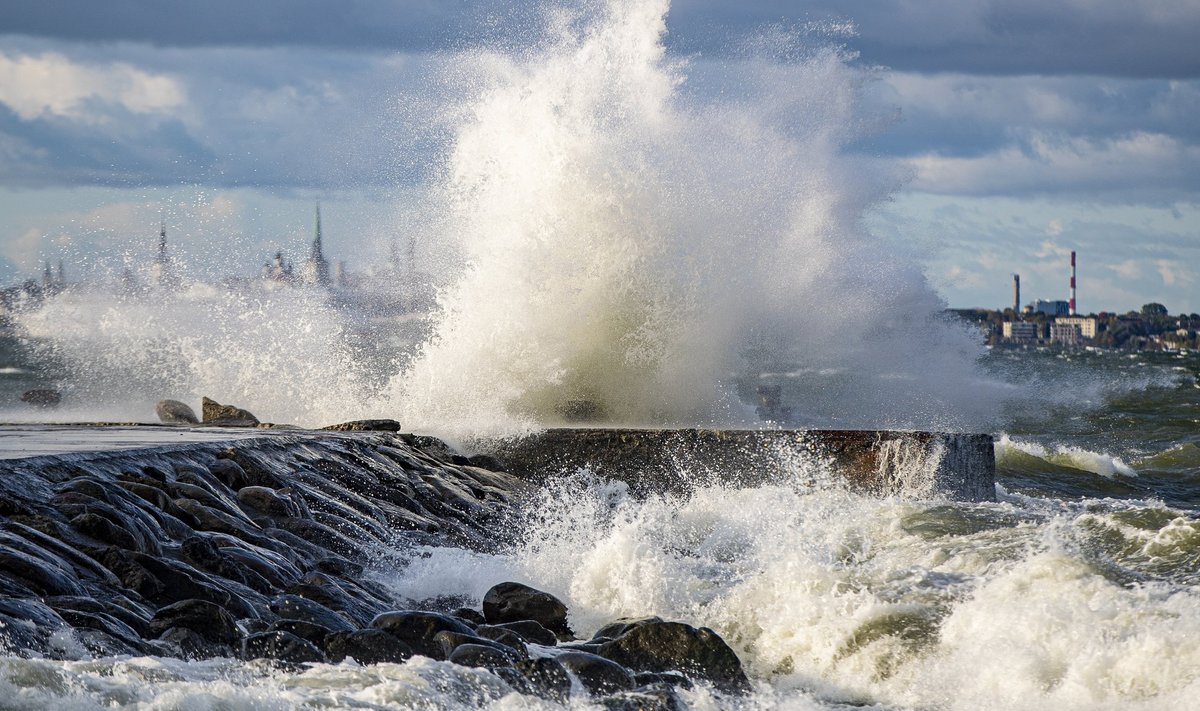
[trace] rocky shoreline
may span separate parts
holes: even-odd
[[[230,442],[203,442],[131,450],[33,457],[0,462],[0,644],[9,655],[72,659],[114,655],[262,659],[285,665],[354,660],[360,664],[402,662],[416,655],[489,670],[515,691],[563,703],[574,693],[587,693],[609,708],[679,708],[676,690],[701,683],[727,694],[743,694],[751,687],[735,653],[713,631],[655,618],[613,621],[588,640],[577,640],[561,600],[513,581],[500,581],[481,599],[402,600],[374,580],[370,570],[403,568],[413,548],[434,544],[492,553],[502,548],[536,485],[507,472],[491,457],[464,458],[436,439],[376,430],[377,423],[317,432],[288,432]]]

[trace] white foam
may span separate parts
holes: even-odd
[[[997,459],[1003,459],[1009,451],[1018,451],[1058,465],[1091,472],[1106,478],[1123,477],[1138,477],[1137,471],[1118,457],[1101,452],[1096,452],[1072,445],[1060,444],[1049,447],[1033,442],[1012,439],[1008,434],[1002,434],[995,444]]]

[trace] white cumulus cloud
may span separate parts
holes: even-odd
[[[57,116],[87,123],[101,123],[108,117],[97,106],[116,106],[137,114],[166,113],[186,104],[187,94],[181,81],[168,75],[151,73],[122,62],[91,65],[76,62],[59,53],[47,52],[39,55],[0,53],[0,101],[23,119],[30,120],[48,116]]]

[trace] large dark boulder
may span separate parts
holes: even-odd
[[[211,602],[197,599],[189,599],[159,608],[149,622],[149,633],[156,637],[172,628],[184,628],[194,631],[207,641],[220,644],[234,644],[240,639],[240,633],[234,617],[222,607]]]
[[[707,680],[720,690],[732,693],[744,693],[750,691],[750,684],[735,653],[716,633],[707,628],[696,628],[678,622],[650,622],[636,625],[616,639],[602,644],[599,653],[603,656],[638,672],[657,672],[678,671],[690,677]]]
[[[482,634],[486,628],[508,631],[517,634],[525,641],[546,646],[555,646],[558,640],[555,634],[534,620],[522,620],[514,622],[504,623],[493,625],[482,625],[477,628],[477,633],[490,638],[489,634]]]
[[[552,632],[561,639],[573,639],[573,634],[567,623],[567,609],[564,603],[553,595],[516,582],[504,582],[494,586],[485,593],[482,605],[484,616],[489,624],[494,624],[533,620]]]
[[[611,660],[601,656],[580,651],[569,651],[554,657],[558,662],[573,673],[591,694],[602,695],[635,689],[636,685],[634,674],[630,670]]]
[[[395,636],[378,628],[352,631],[341,631],[332,633],[325,638],[325,651],[330,662],[337,663],[348,657],[363,665],[381,663],[400,663],[413,656],[413,649]]]
[[[412,648],[414,652],[434,659],[445,660],[445,655],[440,642],[435,639],[439,632],[447,631],[473,637],[473,630],[462,622],[452,617],[431,612],[415,611],[394,611],[383,613],[375,617],[370,624],[372,628],[382,630],[396,637]]]
[[[349,631],[355,628],[346,617],[318,602],[297,595],[285,594],[274,597],[270,604],[270,610],[283,619],[299,620],[319,625],[334,631]]]
[[[199,421],[191,407],[180,401],[169,399],[165,399],[158,402],[156,405],[155,411],[161,422],[169,424],[198,424]]]

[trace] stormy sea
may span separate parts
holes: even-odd
[[[0,708],[9,709],[636,709],[1171,709],[1196,707],[1200,682],[1200,354],[984,347],[979,333],[948,315],[913,249],[873,235],[867,215],[904,181],[849,148],[881,125],[864,100],[873,74],[826,37],[779,32],[735,48],[736,65],[675,58],[664,49],[665,0],[611,0],[586,12],[545,16],[542,38],[527,45],[463,50],[437,93],[444,154],[402,224],[445,251],[432,308],[396,314],[313,287],[271,289],[183,280],[169,289],[73,285],[18,313],[0,339],[0,448]],[[836,464],[803,448],[774,454],[774,475],[758,479],[714,471],[701,450],[674,461],[687,486],[656,489],[570,465],[534,481],[505,470],[480,444],[563,426],[735,430],[886,430],[989,434],[994,438],[995,494],[970,502],[917,486],[868,493],[849,485]],[[197,406],[203,396],[242,407],[275,428],[93,426],[54,423],[157,423],[155,404],[168,398]],[[58,392],[54,408],[19,401],[31,389]],[[917,459],[904,464],[907,482],[932,476]],[[368,420],[358,431],[317,431],[321,426]]]

